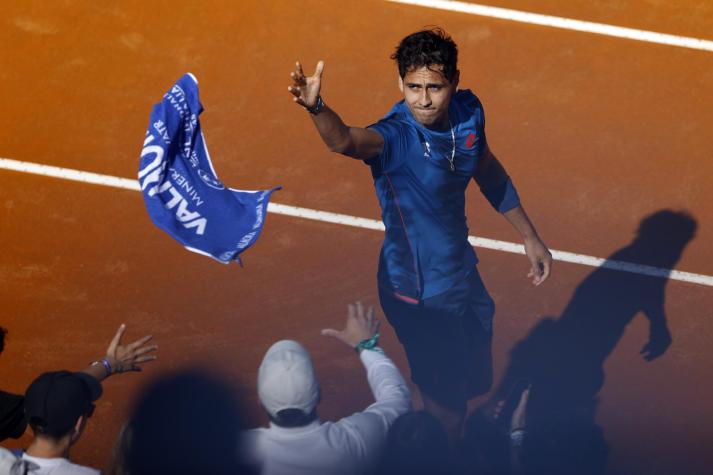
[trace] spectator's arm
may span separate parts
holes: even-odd
[[[367,408],[364,412],[375,414],[382,418],[386,430],[397,417],[411,410],[411,393],[402,375],[391,359],[382,353],[366,350],[361,353],[360,357],[367,371],[367,377],[375,402]]]
[[[522,446],[527,435],[526,429],[527,415],[527,407],[531,388],[527,387],[523,392],[520,397],[518,404],[512,414],[510,427],[511,447],[510,454],[511,474],[516,475],[524,473],[524,468],[521,459]]]
[[[332,426],[332,430],[340,433],[341,444],[344,450],[355,455],[363,460],[367,460],[377,456],[386,440],[386,435],[390,426],[397,417],[411,409],[411,394],[405,381],[395,364],[377,346],[370,349],[357,349],[361,360],[366,369],[368,381],[373,395],[376,401],[363,411],[343,419]],[[369,307],[365,312],[361,303],[350,305],[346,328],[341,331],[323,329],[322,334],[336,338],[353,348],[366,341],[378,336],[377,332],[379,323],[375,317],[373,308]]]
[[[153,337],[150,335],[145,336],[127,345],[122,345],[121,341],[126,329],[126,325],[122,323],[110,343],[105,356],[82,371],[92,376],[100,381],[111,375],[131,371],[141,371],[143,363],[149,362],[155,360],[158,356],[149,354],[157,350],[158,346],[154,345],[148,344]]]
[[[343,433],[343,440],[347,441],[345,449],[368,464],[374,462],[379,455],[385,444],[389,428],[399,416],[411,410],[411,395],[408,387],[400,372],[391,359],[379,351],[365,350],[359,355],[367,371],[367,377],[375,402],[368,406],[364,411],[356,413],[337,422],[334,426]]]

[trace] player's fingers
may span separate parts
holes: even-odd
[[[297,73],[293,72],[291,73],[291,77],[294,83],[298,85],[302,85],[306,84],[306,81],[304,77],[298,75]]]
[[[122,323],[119,327],[116,333],[111,342],[107,351],[108,354],[113,354],[120,343],[124,333],[126,329],[126,325]]]
[[[530,263],[530,268],[529,273],[535,276],[540,274],[540,270],[539,262],[540,260],[537,255],[531,252],[526,252],[526,255]]]
[[[550,275],[552,262],[550,257],[550,259],[544,259],[542,263],[542,274],[541,274],[539,283],[541,283],[545,281],[549,276]]]
[[[315,75],[317,78],[321,78],[324,68],[324,61],[322,60],[320,60],[317,64],[315,71]]]
[[[539,278],[540,274],[539,269],[534,266],[532,267],[531,267],[528,273],[528,277],[532,277],[532,284],[536,284]]]
[[[288,91],[294,95],[294,96],[299,97],[301,94],[301,90],[299,87],[291,86],[289,88],[288,86]]]
[[[304,79],[305,76],[300,62],[298,60],[296,63],[296,69],[295,71],[298,77],[302,79]]]

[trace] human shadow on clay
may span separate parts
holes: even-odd
[[[525,339],[516,344],[511,353],[509,365],[493,399],[518,398],[511,390],[524,380],[531,385],[527,414],[527,435],[521,458],[525,473],[570,474],[603,474],[606,467],[608,448],[601,429],[595,422],[598,394],[605,381],[603,364],[620,340],[628,324],[641,313],[649,320],[649,338],[641,350],[641,356],[648,362],[664,354],[672,342],[664,309],[665,291],[668,276],[656,277],[610,269],[605,264],[592,272],[577,288],[572,299],[558,318],[546,318],[538,323]],[[674,268],[685,248],[695,235],[697,222],[689,213],[661,209],[641,220],[634,242],[610,255],[607,262],[620,261],[667,269]]]

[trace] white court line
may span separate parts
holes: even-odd
[[[563,251],[551,250],[554,260],[594,267],[600,267],[644,275],[664,278],[709,286],[713,286],[713,276],[691,273],[620,261],[616,261]],[[141,190],[137,180],[98,174],[71,169],[0,158],[0,169],[15,171],[135,191]],[[268,212],[278,214],[312,220],[373,230],[384,231],[384,224],[379,220],[370,219],[269,202]],[[524,245],[474,236],[469,236],[468,240],[473,246],[517,254],[524,254]]]
[[[602,35],[646,42],[680,47],[713,52],[713,41],[689,37],[661,33],[592,22],[502,8],[451,0],[385,0],[394,3],[398,3],[463,13],[524,23]]]

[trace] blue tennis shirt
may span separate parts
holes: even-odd
[[[449,106],[449,116],[455,135],[455,171],[451,170],[450,160],[453,146],[451,130],[437,131],[426,128],[415,120],[404,101],[400,101],[378,123],[368,126],[384,137],[384,146],[381,155],[365,161],[370,166],[386,230],[379,261],[378,280],[380,285],[387,288],[403,300],[414,303],[446,291],[465,278],[475,267],[478,261],[474,249],[469,243],[465,212],[465,192],[487,147],[483,107],[477,97],[469,90],[460,90],[455,93]],[[496,210],[503,213],[519,205],[519,197],[511,181],[508,177],[504,183],[488,184],[480,183],[481,191]]]

